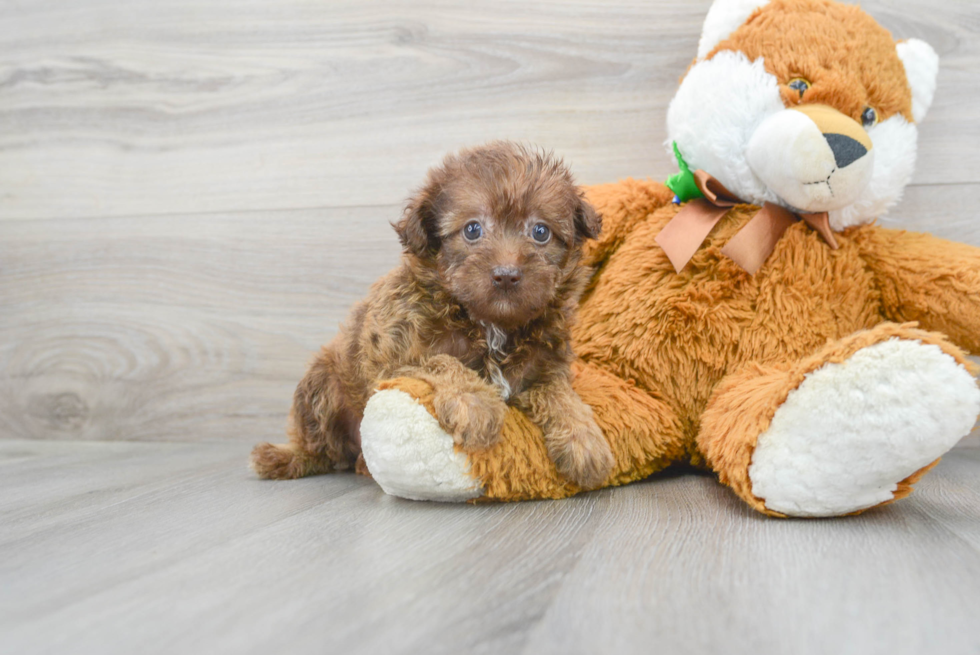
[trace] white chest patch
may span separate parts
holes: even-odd
[[[485,333],[488,346],[492,354],[503,355],[503,350],[507,340],[507,334],[500,328],[493,324],[483,324],[485,329]]]
[[[483,323],[485,334],[490,356],[487,363],[487,367],[493,384],[499,388],[501,395],[505,400],[509,399],[513,390],[496,361],[503,358],[506,354],[504,349],[506,345],[508,336],[506,332],[494,324]]]

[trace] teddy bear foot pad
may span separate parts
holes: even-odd
[[[466,456],[455,449],[452,437],[442,430],[437,420],[418,399],[400,389],[391,388],[377,391],[368,403],[361,423],[362,445],[364,459],[373,478],[387,494],[409,499],[451,502],[460,502],[483,496],[481,484],[468,474],[469,466]]]
[[[764,501],[767,509],[793,516],[832,516],[855,512],[900,498],[909,492],[911,483],[971,430],[980,410],[980,390],[966,369],[938,347],[908,340],[893,339],[860,349],[843,363],[828,363],[811,373],[777,410],[768,429],[758,439],[749,470],[753,494]]]

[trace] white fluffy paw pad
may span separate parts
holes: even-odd
[[[466,456],[455,451],[453,438],[443,430],[436,419],[412,396],[402,390],[386,389],[375,393],[367,403],[360,428],[362,452],[371,475],[387,494],[409,499],[451,502],[460,502],[481,496],[483,491],[478,481],[471,477]]]
[[[865,509],[892,499],[898,483],[943,455],[972,429],[980,411],[980,389],[966,369],[936,346],[907,340],[894,339],[861,349],[842,364],[827,364],[810,374],[777,411],[768,430],[758,438],[749,471],[753,494],[765,501],[766,508],[793,516],[834,516]]]

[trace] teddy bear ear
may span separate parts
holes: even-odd
[[[912,93],[912,109],[914,122],[919,123],[924,119],[932,103],[937,81],[939,58],[933,48],[926,42],[916,39],[910,39],[897,43],[896,48],[898,55],[904,66],[908,83]]]
[[[727,38],[747,20],[755,10],[768,4],[769,0],[715,0],[706,16],[698,49],[697,59],[702,59],[710,53],[719,43]]]

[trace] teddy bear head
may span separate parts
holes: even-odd
[[[836,230],[874,220],[899,199],[913,172],[917,137],[916,123],[923,119],[932,101],[938,69],[938,56],[928,44],[915,39],[895,42],[890,33],[859,8],[826,0],[716,0],[706,16],[697,56],[669,107],[667,121],[668,149],[683,158],[691,169],[704,169],[738,197],[753,204],[775,203],[797,212],[829,212],[831,226]]]

